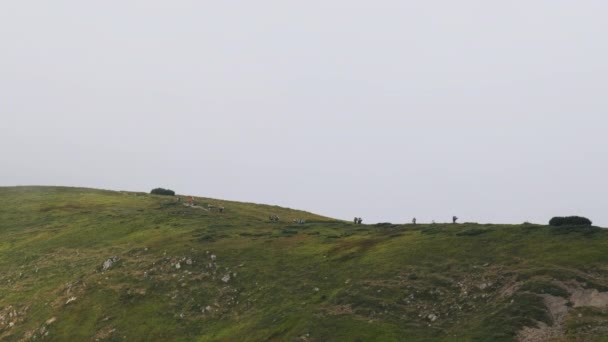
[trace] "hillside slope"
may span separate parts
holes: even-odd
[[[437,224],[433,225],[356,225],[294,210],[272,206],[196,198],[197,209],[169,197],[135,193],[59,187],[0,187],[0,340],[32,340],[64,341],[109,340],[149,341],[154,340],[198,341],[216,340],[359,341],[381,340],[484,341],[511,340],[608,340],[608,245],[608,233],[598,228],[572,229],[530,225]],[[205,210],[208,204],[226,206],[223,213]],[[269,222],[268,215],[279,215],[281,222]],[[306,219],[305,224],[294,224],[293,219]]]

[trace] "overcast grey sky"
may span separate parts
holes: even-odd
[[[463,221],[520,223],[524,221],[546,222],[551,216],[577,214],[589,217],[596,223],[607,227],[608,157],[606,134],[608,126],[608,2],[602,0],[428,1],[383,0],[235,1],[43,1],[9,0],[0,2],[0,51],[1,185],[64,185],[142,191],[158,186],[172,188],[179,193],[288,206],[348,220],[360,215],[367,222],[446,221],[456,214]]]

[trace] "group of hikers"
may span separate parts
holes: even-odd
[[[220,213],[223,213],[225,207],[221,206],[217,206],[208,204],[207,209],[205,209],[209,211],[216,210]],[[187,201],[184,205],[192,207],[195,207],[194,198],[193,196],[188,196]],[[269,215],[269,220],[272,222],[279,222],[279,216],[275,215]],[[355,224],[362,224],[363,220],[361,217],[354,217],[353,222]],[[294,219],[292,222],[300,224],[306,223],[304,219]],[[452,220],[452,224],[456,224],[458,217],[453,215]],[[416,226],[417,220],[415,217],[412,220],[412,224]],[[176,202],[181,202],[181,197],[177,196]],[[435,224],[435,221],[433,219],[432,224]]]
[[[269,220],[272,222],[278,222],[279,220],[279,216],[275,215],[269,215]],[[353,222],[355,224],[362,224],[363,220],[361,217],[354,217]],[[296,223],[301,224],[305,223],[305,220],[301,219],[294,219],[293,222]],[[458,219],[458,217],[454,216],[452,218],[452,223],[455,224]],[[417,221],[418,220],[414,217],[412,220],[412,225],[416,225]],[[435,221],[432,221],[432,224],[435,224]]]
[[[458,219],[458,217],[454,216],[453,215],[452,220],[453,224],[456,224],[456,222]],[[416,218],[414,217],[412,220],[412,224],[415,225],[417,222]],[[435,224],[435,222],[433,219],[432,224]]]
[[[218,213],[223,213],[225,207],[221,206],[216,206],[209,204],[207,210],[211,211],[215,209],[220,212]],[[185,205],[193,207],[194,205],[194,200],[193,196],[188,196],[187,201]],[[279,215],[269,215],[269,220],[272,222],[279,222]],[[355,224],[362,224],[363,220],[361,217],[354,217],[353,222]],[[293,222],[300,224],[306,223],[304,219],[294,219]],[[455,224],[458,219],[458,216],[452,216],[452,223]],[[416,226],[417,220],[415,217],[412,220],[412,224]],[[177,196],[177,202],[181,202],[181,198]],[[431,222],[435,225],[435,220]]]

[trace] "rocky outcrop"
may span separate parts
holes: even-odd
[[[109,258],[103,263],[102,267],[102,271],[105,271],[111,268],[119,259],[118,257],[114,256]]]

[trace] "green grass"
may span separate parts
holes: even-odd
[[[44,338],[48,340],[176,340],[181,341],[234,340],[383,341],[482,341],[513,340],[522,326],[534,326],[539,322],[553,324],[541,297],[544,293],[564,297],[570,295],[556,281],[575,283],[605,291],[608,287],[608,234],[600,228],[573,229],[531,225],[490,225],[466,224],[402,225],[396,224],[358,225],[287,208],[196,197],[196,204],[205,208],[209,204],[225,206],[224,214],[185,206],[171,197],[136,193],[60,187],[6,187],[0,189],[0,339],[10,341]],[[565,338],[600,339],[587,326],[607,327],[605,309],[595,308],[586,320],[567,317]],[[114,255],[121,260],[104,273],[102,263]],[[279,215],[281,222],[269,222],[268,215]],[[293,219],[306,219],[306,224],[294,224]]]

